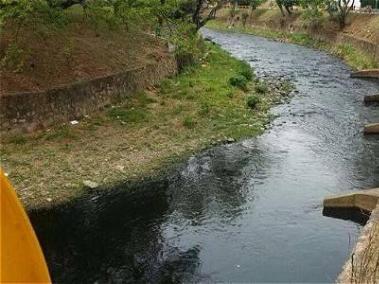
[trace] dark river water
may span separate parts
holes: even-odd
[[[153,181],[147,181],[138,185],[121,187],[101,196],[92,195],[54,209],[31,212],[31,217],[43,246],[53,278],[58,283],[109,283],[254,282],[333,282],[350,252],[362,227],[355,222],[322,216],[322,201],[325,196],[352,190],[379,186],[379,137],[363,137],[362,128],[365,123],[379,121],[379,108],[363,106],[363,96],[379,92],[379,83],[349,78],[350,70],[343,62],[323,52],[294,45],[276,42],[253,36],[203,30],[204,35],[211,38],[234,55],[251,63],[259,76],[267,75],[284,77],[293,81],[298,91],[289,103],[274,108],[273,112],[279,116],[262,136],[239,143],[216,147],[191,158],[171,176]]]

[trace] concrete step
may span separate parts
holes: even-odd
[[[365,96],[364,99],[364,103],[366,104],[379,103],[379,94],[377,95],[373,95]]]
[[[373,124],[369,124],[364,127],[364,134],[366,135],[379,134],[379,123],[371,123]]]
[[[370,189],[357,191],[325,198],[323,204],[325,208],[345,208],[358,209],[370,212],[375,209],[378,203],[379,199],[379,187],[374,189]]]
[[[354,71],[351,75],[352,78],[375,78],[379,79],[379,69],[368,69],[366,70],[362,70],[355,72]]]

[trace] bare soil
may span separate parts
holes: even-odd
[[[166,50],[165,43],[151,35],[125,29],[107,30],[96,28],[85,22],[78,21],[60,29],[45,30],[41,27],[24,27],[17,33],[12,25],[5,28],[0,36],[0,58],[2,62],[0,76],[0,96],[11,95],[12,93],[40,91],[75,82],[105,76],[125,70],[144,65],[150,61],[161,57]],[[16,44],[17,50],[21,52],[17,59],[8,59],[8,64],[2,63],[6,60],[7,52],[12,44]]]

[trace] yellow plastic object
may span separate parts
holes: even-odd
[[[13,188],[0,168],[0,212],[1,216],[0,233],[0,282],[5,283],[51,283],[47,266],[39,243],[28,217]]]

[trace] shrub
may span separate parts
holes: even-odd
[[[260,101],[258,96],[254,95],[250,95],[249,97],[248,95],[247,102],[247,106],[252,109],[254,109]]]
[[[190,24],[183,24],[185,23],[179,25],[175,31],[170,37],[171,42],[175,45],[175,56],[178,66],[179,71],[183,71],[187,67],[194,65],[200,62],[202,58],[205,53],[206,47],[202,38],[198,34],[194,32],[194,26]]]
[[[266,94],[268,91],[268,87],[266,83],[261,81],[261,82],[258,83],[255,87],[255,91],[258,93],[262,94]]]
[[[310,29],[315,30],[319,29],[322,26],[323,22],[323,15],[321,10],[316,8],[309,8],[305,9],[302,15],[302,16],[304,19],[308,24],[310,28]]]
[[[253,71],[251,67],[247,62],[243,61],[241,61],[239,74],[244,76],[248,81],[250,81],[252,80],[254,76]]]
[[[230,78],[229,81],[230,85],[237,87],[244,90],[246,89],[248,81],[246,77],[242,75],[238,74],[240,75],[236,75]]]

